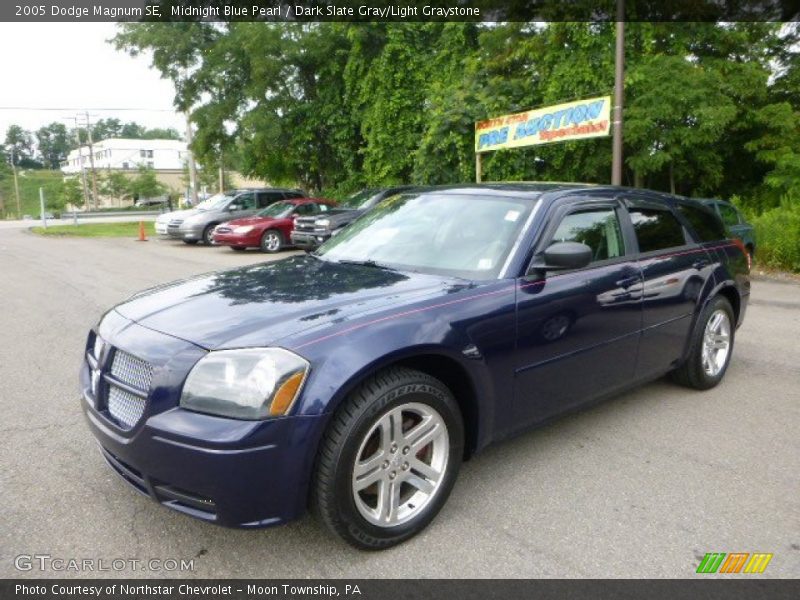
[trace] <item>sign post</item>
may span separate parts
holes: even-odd
[[[535,145],[608,136],[610,132],[610,118],[611,96],[604,96],[561,104],[493,118],[475,123],[476,181],[480,182],[482,178],[482,153],[501,149],[525,147]]]
[[[47,227],[47,219],[45,213],[45,202],[43,188],[41,187],[39,188],[40,206],[40,215],[42,222],[43,227],[46,229]]]

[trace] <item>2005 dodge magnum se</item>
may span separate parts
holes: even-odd
[[[134,488],[173,509],[218,524],[242,527],[274,526],[300,516],[309,505],[331,529],[355,546],[378,549],[404,541],[428,525],[448,498],[462,460],[495,441],[629,387],[671,373],[682,385],[708,389],[723,379],[749,296],[749,256],[710,210],[691,200],[641,190],[577,185],[495,184],[418,189],[389,198],[312,254],[204,275],[141,292],[108,312],[89,335],[80,379],[85,415],[108,463]]]

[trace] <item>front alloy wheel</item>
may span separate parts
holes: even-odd
[[[400,367],[394,367],[381,372],[364,382],[336,411],[322,443],[314,478],[312,506],[328,527],[352,545],[365,549],[383,549],[402,542],[424,529],[433,519],[444,504],[454,484],[463,454],[463,426],[460,410],[450,390],[440,381],[422,372]]]
[[[268,253],[275,253],[281,250],[283,242],[280,232],[273,230],[268,230],[262,235],[261,244],[261,251]]]
[[[439,490],[449,457],[449,439],[444,421],[437,411],[428,405],[420,403],[406,403],[390,410],[370,429],[360,445],[353,471],[352,484],[354,501],[361,515],[372,524],[383,527],[396,525],[407,522],[423,511]]]

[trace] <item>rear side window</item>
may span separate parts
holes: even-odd
[[[727,227],[734,226],[740,223],[739,215],[735,208],[729,205],[725,204],[717,204],[718,208],[723,221]]]
[[[678,210],[687,220],[696,234],[700,238],[696,241],[704,242],[720,240],[727,238],[722,223],[713,211],[701,206],[679,203]]]
[[[283,193],[283,197],[287,199],[291,199],[304,197],[304,196],[301,192],[297,191],[288,191]]]
[[[629,208],[631,220],[638,240],[639,250],[643,253],[686,245],[683,227],[670,210],[651,207],[634,207]]]
[[[561,242],[578,242],[588,245],[592,250],[592,262],[614,258],[624,255],[624,248],[620,226],[615,210],[611,208],[602,208],[577,212],[566,215],[559,225],[550,244]]]

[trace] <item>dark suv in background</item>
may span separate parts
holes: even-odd
[[[739,210],[731,203],[723,200],[715,199],[699,199],[701,203],[710,208],[719,216],[727,228],[734,237],[741,240],[750,256],[753,257],[756,249],[756,240],[754,226],[747,221]]]
[[[315,249],[344,227],[388,197],[402,192],[412,190],[413,186],[397,186],[380,189],[365,189],[350,196],[339,203],[337,208],[323,215],[300,217],[296,220],[294,230],[291,235],[292,244],[307,251]]]

